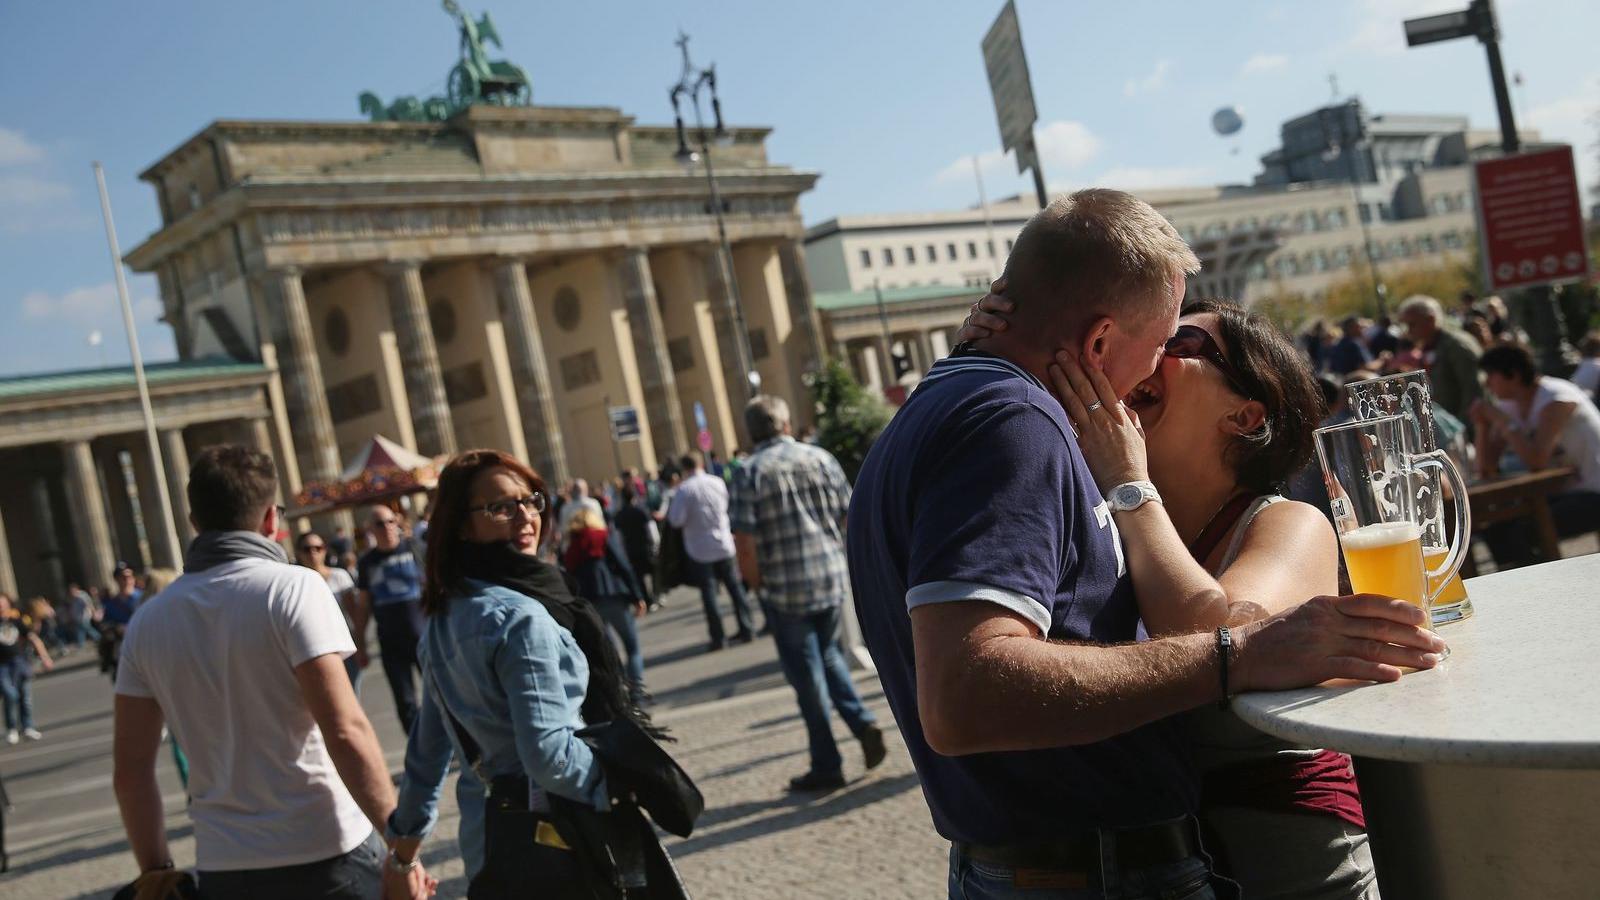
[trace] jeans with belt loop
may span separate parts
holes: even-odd
[[[1238,885],[1213,873],[1210,858],[1204,853],[1169,863],[1136,869],[1121,869],[1116,862],[1116,829],[1100,829],[1100,870],[1089,874],[1007,866],[970,859],[952,847],[949,856],[948,897],[952,900],[1239,900]]]

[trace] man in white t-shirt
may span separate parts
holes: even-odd
[[[682,529],[685,552],[689,559],[688,575],[700,589],[709,635],[711,652],[721,649],[728,644],[717,599],[718,581],[726,587],[732,600],[737,627],[733,643],[748,643],[755,635],[750,605],[735,568],[735,547],[728,516],[729,496],[725,480],[704,472],[703,458],[698,451],[689,451],[679,461],[686,475],[673,496],[668,509],[668,524]]]
[[[116,687],[114,738],[114,787],[132,852],[145,875],[171,867],[155,765],[164,722],[187,753],[201,895],[208,898],[309,897],[371,900],[378,895],[385,874],[384,845],[378,834],[395,806],[395,794],[375,733],[355,697],[342,661],[356,650],[340,610],[324,580],[313,570],[288,565],[272,538],[279,526],[274,465],[267,456],[242,447],[216,445],[195,456],[187,488],[193,523],[199,533],[185,559],[185,574],[138,609],[124,638]],[[426,894],[428,877],[415,867],[402,876]]]

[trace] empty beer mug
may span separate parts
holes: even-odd
[[[1425,371],[1414,371],[1348,384],[1346,388],[1351,410],[1359,421],[1397,414],[1404,417],[1406,427],[1402,436],[1410,453],[1429,453],[1439,449],[1429,382]],[[1442,487],[1445,468],[1415,470],[1412,479],[1424,558],[1431,568],[1444,569],[1443,562],[1450,548],[1444,525],[1446,506]],[[1471,617],[1473,609],[1458,569],[1441,582],[1430,577],[1430,586],[1440,590],[1431,608],[1432,624],[1439,625]],[[1458,534],[1470,534],[1470,508],[1465,494],[1457,491],[1455,501],[1467,531]],[[1465,483],[1455,463],[1446,456],[1445,461],[1449,469],[1457,469],[1453,485]],[[1463,553],[1470,552],[1470,544],[1463,543]]]
[[[1458,497],[1465,497],[1465,486],[1458,471],[1439,450],[1414,453],[1405,434],[1408,424],[1403,416],[1390,415],[1318,429],[1315,434],[1318,453],[1349,578],[1355,592],[1386,595],[1412,603],[1427,613],[1460,567],[1468,535],[1464,503],[1456,503],[1455,539],[1438,565],[1430,567],[1424,556],[1423,525],[1417,502],[1416,482],[1423,473],[1436,472],[1451,484]]]

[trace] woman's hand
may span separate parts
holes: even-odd
[[[642,618],[646,615],[648,607],[644,600],[635,600],[632,608],[633,614],[635,618]]]
[[[1088,370],[1068,351],[1060,350],[1048,370],[1052,391],[1065,409],[1077,432],[1079,446],[1102,493],[1127,482],[1148,480],[1145,440],[1137,415],[1123,405],[1103,373],[1095,367]]]
[[[971,306],[968,316],[956,336],[957,342],[980,340],[1006,330],[1009,323],[1003,316],[1015,310],[1015,305],[1002,295],[1006,285],[1006,278],[1003,276],[992,282],[989,293]]]

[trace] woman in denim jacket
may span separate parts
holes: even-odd
[[[551,794],[603,810],[610,805],[604,774],[591,748],[575,734],[586,724],[640,714],[628,703],[626,678],[594,609],[573,597],[559,571],[536,556],[550,519],[550,506],[543,479],[515,458],[494,450],[473,450],[455,457],[442,472],[431,522],[422,605],[429,621],[419,649],[425,686],[417,722],[409,735],[403,785],[388,831],[397,841],[391,855],[387,896],[427,895],[432,886],[411,871],[422,839],[435,824],[438,798],[453,754],[468,758],[449,719],[452,715],[482,754],[476,770],[498,788],[505,776],[526,776],[529,810],[548,811]],[[457,782],[461,850],[469,880],[480,874],[485,862],[485,783],[464,764]],[[571,864],[558,851],[563,842],[541,824],[528,849],[561,870]],[[497,892],[476,880],[471,896],[497,896]],[[560,882],[565,873],[551,870],[550,876]]]

